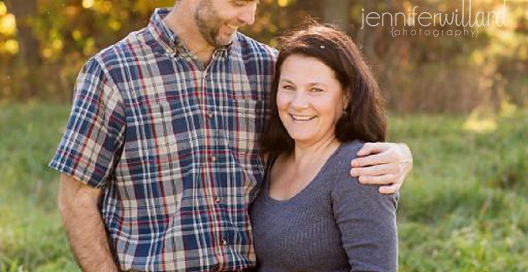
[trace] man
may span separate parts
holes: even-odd
[[[276,55],[274,50],[237,32],[237,27],[254,23],[257,0],[179,0],[171,10],[156,9],[147,28],[131,34],[123,40],[97,54],[86,63],[77,80],[72,111],[64,136],[50,166],[62,173],[59,204],[64,224],[73,253],[83,271],[238,271],[253,267],[256,259],[252,245],[251,229],[247,212],[249,203],[254,199],[263,176],[263,162],[256,143],[267,114],[268,91]],[[354,161],[353,175],[360,176],[360,182],[389,185],[379,189],[383,193],[397,192],[411,165],[411,153],[405,145],[374,143],[365,146],[360,155],[377,154]]]

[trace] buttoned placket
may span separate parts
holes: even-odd
[[[214,102],[210,103],[208,95],[209,90],[208,87],[211,80],[211,70],[216,61],[219,61],[220,57],[224,56],[224,50],[216,50],[214,53],[210,62],[203,71],[202,76],[202,92],[201,90],[203,105],[203,117],[204,123],[212,132],[211,138],[216,144],[221,145],[221,135],[219,130],[218,117],[215,108],[216,106]],[[217,208],[221,208],[223,197],[223,185],[219,185],[214,192],[215,195],[213,199],[213,203]],[[229,244],[226,238],[228,235],[222,231],[217,238],[219,242],[218,250],[221,254]],[[219,163],[219,155],[212,153],[209,158],[209,163],[214,164]],[[222,179],[216,177],[217,173],[215,171],[214,178],[217,183]],[[226,221],[226,218],[222,219]]]
[[[218,144],[219,138],[219,134],[217,120],[215,113],[215,108],[216,106],[214,102],[210,102],[209,95],[209,91],[208,87],[211,80],[210,72],[211,68],[218,59],[220,54],[218,49],[213,54],[212,58],[208,65],[204,69],[202,75],[202,92],[201,90],[203,105],[203,117],[204,123],[208,129],[213,134],[209,136],[214,142],[215,140],[215,145]],[[219,159],[217,154],[211,153],[208,159],[209,163],[213,164],[217,163]],[[213,193],[222,195],[222,186],[218,186],[218,192]],[[211,94],[211,96],[214,101],[214,94]],[[216,205],[220,202],[215,201]],[[219,180],[215,176],[214,179]],[[215,153],[215,150],[211,151]]]

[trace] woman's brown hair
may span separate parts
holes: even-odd
[[[323,25],[316,22],[312,22],[306,26],[282,38],[279,55],[275,67],[275,74],[272,82],[271,109],[271,115],[260,141],[261,146],[264,152],[276,155],[293,152],[294,142],[280,120],[277,108],[276,99],[282,65],[287,58],[292,55],[300,55],[315,58],[324,63],[334,71],[336,79],[340,82],[348,101],[343,114],[335,125],[335,134],[338,141],[343,142],[349,142],[357,139],[370,142],[385,141],[386,136],[387,124],[381,93],[377,83],[355,44],[345,33],[330,25]]]

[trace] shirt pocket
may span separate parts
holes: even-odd
[[[196,123],[196,116],[198,112],[198,105],[186,107],[178,100],[172,100],[140,105],[128,123],[128,129],[127,134],[129,149],[134,154],[128,154],[133,157],[136,155],[141,162],[151,168],[155,166],[159,169],[156,171],[170,172],[170,168],[179,168],[192,163],[191,159],[188,155],[194,150],[196,145],[191,139],[198,138],[194,134]]]
[[[142,105],[140,109],[140,116],[138,116],[137,125],[143,149],[151,157],[164,156],[170,153],[171,147],[177,142],[173,124],[176,117],[184,113],[183,112],[180,105],[165,101],[147,105]]]
[[[237,153],[243,155],[260,155],[260,148],[258,144],[258,141],[262,133],[265,115],[265,105],[263,101],[253,100],[235,100],[233,99],[229,101],[230,107],[232,109],[229,120],[227,120],[230,135],[228,137],[230,148]]]

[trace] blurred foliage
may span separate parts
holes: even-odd
[[[356,31],[365,46],[364,50],[381,80],[383,89],[389,98],[389,106],[394,110],[401,112],[466,112],[479,107],[498,109],[501,102],[505,100],[521,105],[526,105],[528,94],[528,24],[528,1],[506,1],[506,18],[510,24],[499,28],[494,22],[489,27],[469,28],[467,30],[478,30],[478,36],[464,35],[456,37],[446,35],[437,37],[422,35],[392,36],[392,27],[380,27],[360,29]],[[469,3],[471,3],[473,19],[479,11],[500,11],[504,2],[487,0],[475,1],[439,1],[420,0],[416,1],[379,1],[367,2],[355,1],[351,8],[357,13],[363,8],[368,11],[387,12],[395,13],[418,7],[417,12],[440,12],[447,14],[460,10],[463,2],[467,13]],[[463,30],[463,27],[454,25],[422,27],[421,30]],[[361,27],[361,17],[352,17],[353,25]],[[421,27],[406,27],[407,31]]]
[[[14,15],[9,13],[6,6],[4,2],[0,2],[0,55],[14,55],[18,53],[18,43],[15,38],[16,30],[16,19]]]
[[[528,1],[473,0],[471,15],[476,16],[479,11],[500,11],[505,4],[508,24],[499,28],[496,24],[467,30],[479,30],[477,37],[471,35],[451,36],[402,35],[394,37],[391,26],[363,27],[365,13],[373,12],[404,13],[416,6],[419,12],[440,12],[447,14],[460,10],[463,4],[468,8],[469,0],[415,0],[261,0],[255,24],[241,31],[273,46],[277,46],[277,37],[292,28],[306,21],[308,16],[331,22],[340,20],[342,26],[361,46],[364,54],[380,82],[391,109],[398,112],[447,112],[466,113],[476,109],[497,110],[503,101],[519,105],[527,105],[528,92]],[[174,0],[0,0],[0,101],[28,100],[69,101],[74,80],[82,63],[91,55],[123,38],[130,32],[146,26],[153,8],[173,5]],[[461,26],[453,25],[420,27],[432,31],[463,30]],[[30,38],[24,36],[25,27],[30,27]],[[30,52],[37,52],[37,57],[24,57]],[[23,9],[22,6],[35,6],[34,10]],[[418,26],[408,26],[407,30],[418,30]]]

